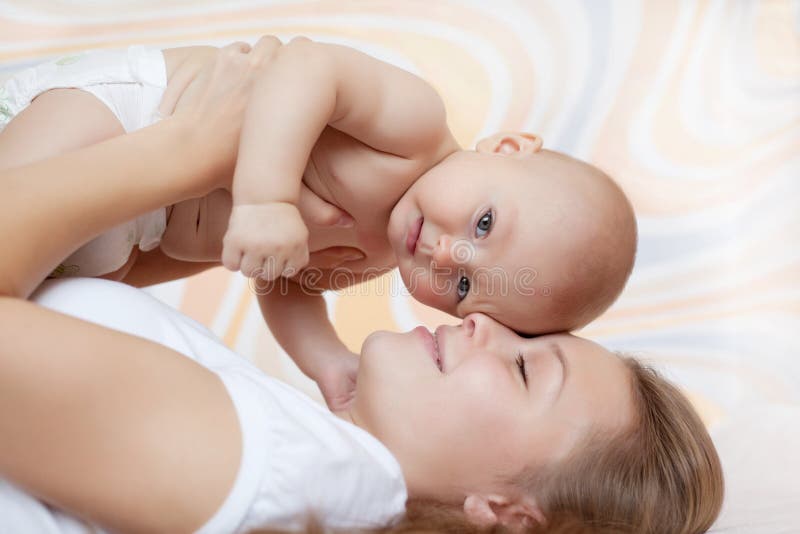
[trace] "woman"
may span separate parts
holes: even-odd
[[[9,209],[0,214],[0,235],[6,248],[0,264],[0,402],[0,426],[0,475],[39,498],[98,525],[121,531],[223,531],[296,527],[311,513],[332,527],[351,529],[391,521],[409,495],[409,521],[435,515],[484,527],[504,524],[514,530],[550,528],[573,521],[596,530],[611,528],[633,532],[699,532],[710,526],[721,504],[722,482],[718,457],[701,423],[684,398],[654,374],[587,341],[565,334],[525,340],[484,315],[470,315],[460,327],[439,327],[434,336],[419,329],[405,334],[375,333],[364,343],[353,401],[342,411],[332,415],[239,359],[180,314],[127,287],[108,282],[79,280],[55,282],[37,296],[43,307],[23,301],[64,256],[105,229],[158,207],[168,195],[172,202],[203,195],[219,186],[219,177],[230,172],[242,107],[237,96],[249,82],[248,62],[234,52],[220,59],[214,75],[182,113],[144,130],[46,161],[1,173],[9,207],[38,205],[38,209]],[[202,113],[210,127],[200,132],[190,128],[190,114]],[[270,458],[293,459],[298,464],[270,464]],[[294,446],[320,456],[292,455]],[[346,478],[339,494],[334,484]]]

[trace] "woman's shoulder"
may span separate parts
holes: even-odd
[[[248,361],[232,351],[206,327],[141,289],[119,282],[95,278],[67,278],[45,281],[32,296],[31,300],[44,307],[115,330],[142,338],[166,346],[212,371],[218,368],[247,365]]]
[[[216,374],[224,385],[235,407],[243,437],[242,458],[235,483],[223,505],[205,527],[203,531],[223,531],[243,520],[246,528],[301,528],[310,510],[315,510],[326,526],[348,529],[385,525],[404,511],[406,488],[399,464],[386,447],[369,433],[341,419],[300,391],[266,374],[244,357],[230,350],[205,327],[142,290],[117,282],[88,278],[70,278],[45,282],[31,298],[41,305],[98,324],[157,342],[185,355]]]
[[[96,278],[77,278],[52,279],[44,281],[31,296],[31,300],[44,307],[116,330],[137,335],[159,342],[161,337],[160,318],[157,312],[166,306],[141,290],[122,283]]]
[[[404,513],[407,493],[400,465],[388,449],[369,433],[331,413],[322,405],[291,386],[251,368],[239,367],[231,370],[220,370],[220,377],[230,392],[239,413],[245,444],[241,468],[243,473],[257,470],[264,473],[256,492],[255,500],[247,513],[243,530],[260,528],[303,529],[311,511],[318,515],[313,518],[327,528],[350,530],[385,526]]]

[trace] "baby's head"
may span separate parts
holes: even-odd
[[[636,245],[636,223],[631,205],[620,188],[599,169],[560,153],[542,149],[540,137],[519,133],[500,133],[479,142],[476,150],[453,153],[420,177],[399,201],[391,214],[388,233],[404,284],[418,301],[459,317],[480,311],[521,333],[530,335],[575,329],[590,322],[608,308],[621,292],[633,267]]]

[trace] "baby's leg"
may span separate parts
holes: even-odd
[[[108,107],[90,93],[77,89],[53,89],[45,92],[39,96],[26,108],[17,115],[0,133],[0,170],[20,166],[93,144],[125,133],[122,125]],[[117,280],[122,279],[127,274],[136,258],[136,247],[123,268],[102,277]],[[57,180],[58,176],[53,176],[52,180]]]
[[[0,133],[0,169],[20,166],[93,144],[124,133],[123,126],[107,106],[90,93],[77,89],[53,89],[41,94],[26,108],[17,115]]]

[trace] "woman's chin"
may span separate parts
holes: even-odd
[[[368,353],[372,351],[374,343],[380,343],[380,340],[391,336],[397,334],[386,330],[377,330],[368,334],[361,346],[361,356],[364,357]]]
[[[360,352],[360,359],[358,376],[360,381],[362,375],[366,373],[371,366],[380,364],[374,361],[379,358],[384,353],[391,350],[392,345],[390,342],[391,336],[399,334],[383,330],[371,332],[365,339],[362,344]]]

